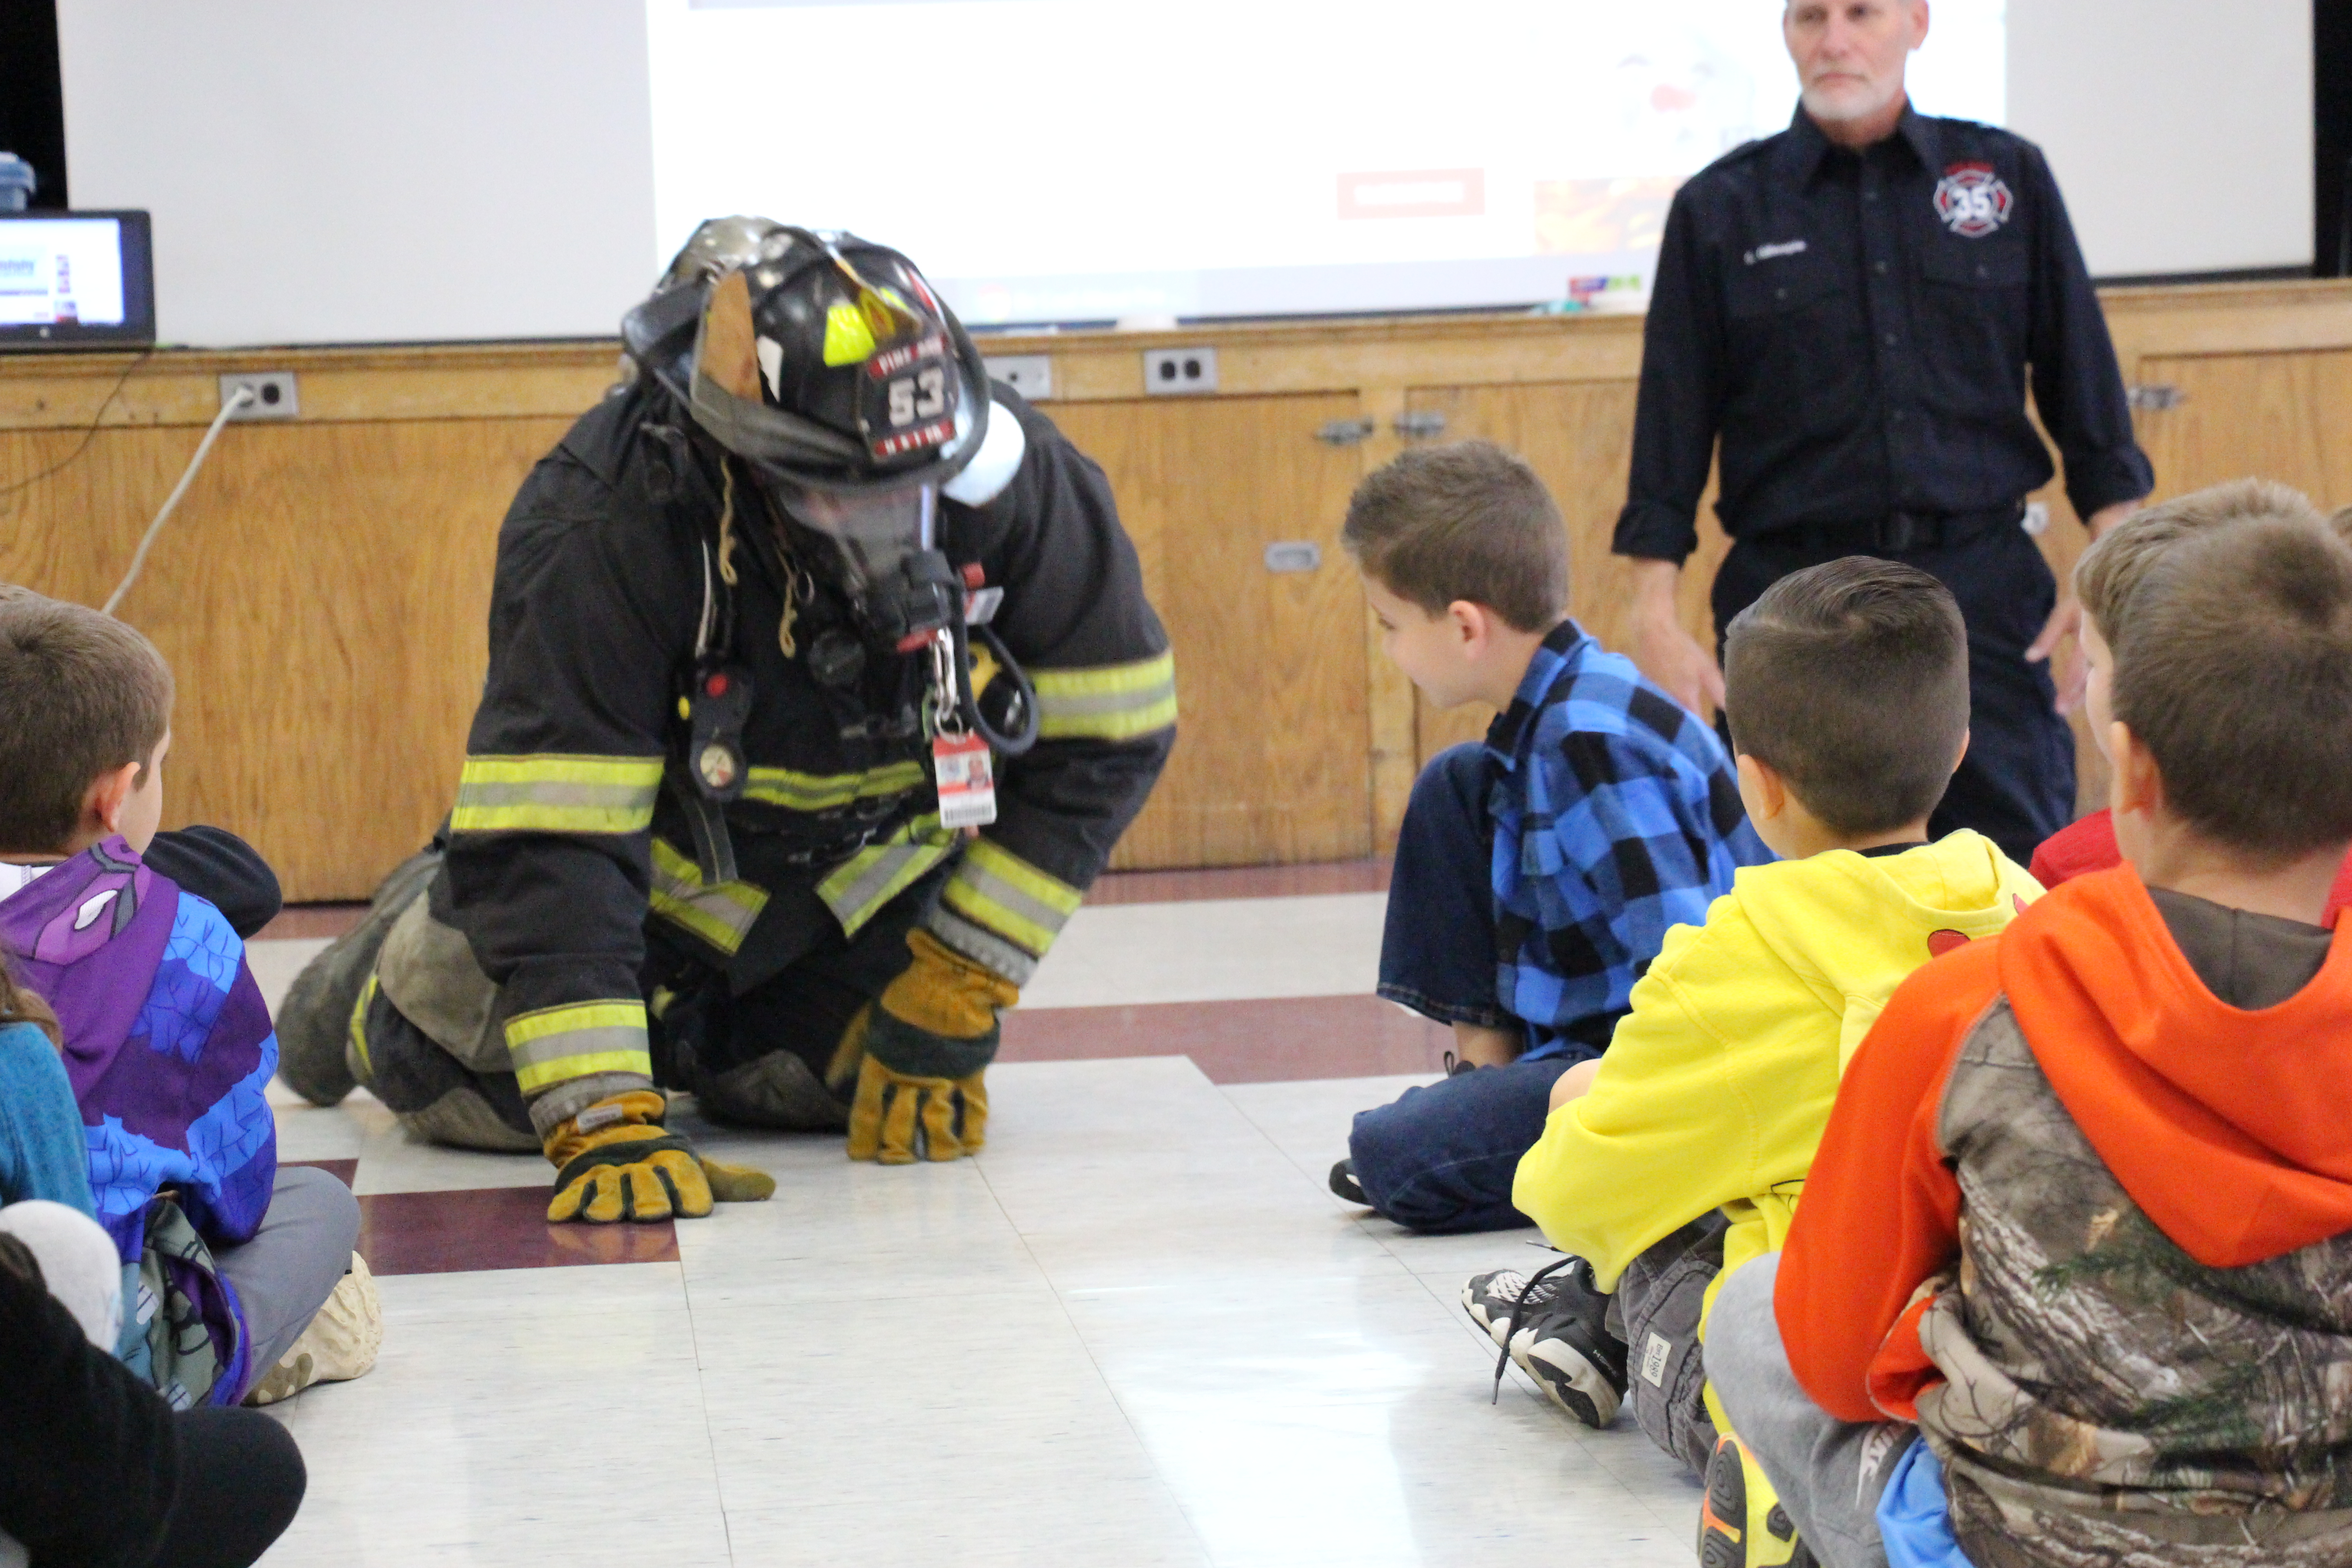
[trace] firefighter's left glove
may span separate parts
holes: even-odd
[[[547,1215],[550,1224],[579,1220],[593,1224],[701,1217],[710,1214],[715,1201],[760,1201],[773,1195],[773,1178],[752,1168],[699,1158],[685,1138],[664,1128],[665,1097],[652,1090],[633,1090],[601,1100],[554,1128],[543,1142],[546,1154],[558,1170]]]
[[[996,1053],[1000,1038],[999,1010],[1018,1002],[1019,988],[1003,977],[946,947],[919,929],[908,937],[914,961],[849,1027],[835,1070],[856,1060],[856,1085],[849,1120],[847,1151],[850,1158],[895,1164],[957,1159],[983,1146],[988,1108],[982,1071]]]

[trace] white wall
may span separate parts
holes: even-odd
[[[2060,181],[2094,276],[2125,276],[2303,265],[2313,256],[2313,15],[2310,0],[2011,0],[2009,8],[2010,126],[2043,147]]]
[[[160,341],[204,345],[606,335],[652,281],[653,197],[643,0],[240,0],[211,5],[155,4],[151,0],[61,0],[58,6],[71,194],[77,207],[146,207],[152,216]]]
[[[205,5],[152,0],[58,0],[71,192],[78,207],[144,207],[153,214],[160,338],[198,346],[608,335],[657,269],[646,0],[240,0]],[[2009,0],[2009,122],[2049,150],[2095,275],[2115,276],[2306,264],[2312,252],[2310,0]],[[779,81],[777,105],[789,125],[790,81]]]

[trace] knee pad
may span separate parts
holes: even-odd
[[[445,1052],[398,1011],[378,988],[369,987],[350,1029],[352,1064],[371,1089],[394,1113],[412,1134],[426,1142],[490,1152],[541,1152],[542,1145],[512,1073],[476,1073]]]

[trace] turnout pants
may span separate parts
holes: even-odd
[[[952,860],[901,894],[848,938],[810,888],[776,889],[757,933],[758,967],[722,966],[698,942],[649,914],[641,984],[646,996],[655,1077],[662,1088],[694,1092],[703,1115],[723,1122],[807,1131],[845,1128],[857,1063],[836,1060],[846,1026],[911,961],[906,941],[952,868]],[[336,1016],[348,1019],[347,1068],[424,1141],[488,1150],[539,1152],[541,1144],[494,1017],[498,986],[481,972],[463,934],[433,917],[429,891],[437,866],[411,861],[386,886],[398,910],[378,905],[374,952],[330,951],[313,963],[322,982],[296,987],[288,1003],[323,1016],[280,1020],[280,1035],[322,1035]]]
[[[1737,540],[1716,575],[1711,595],[1720,657],[1724,629],[1775,582],[1800,570],[1852,553],[1869,553],[1916,566],[1943,582],[1958,601],[1968,632],[1971,705],[1969,749],[1929,824],[1932,837],[1967,826],[1982,833],[2021,866],[2042,841],[2074,820],[2076,784],[2073,731],[2054,709],[2055,692],[2048,663],[2027,663],[2023,653],[2042,630],[2056,603],[2056,584],[2039,549],[2021,528],[2003,522],[1951,543],[1902,551],[1867,551],[1806,543],[1799,531]]]

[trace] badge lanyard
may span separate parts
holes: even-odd
[[[940,628],[931,638],[931,656],[934,695],[934,732],[931,749],[941,826],[950,829],[975,829],[993,823],[998,815],[989,742],[964,722],[961,692],[962,671],[958,667],[955,638],[948,628]]]

